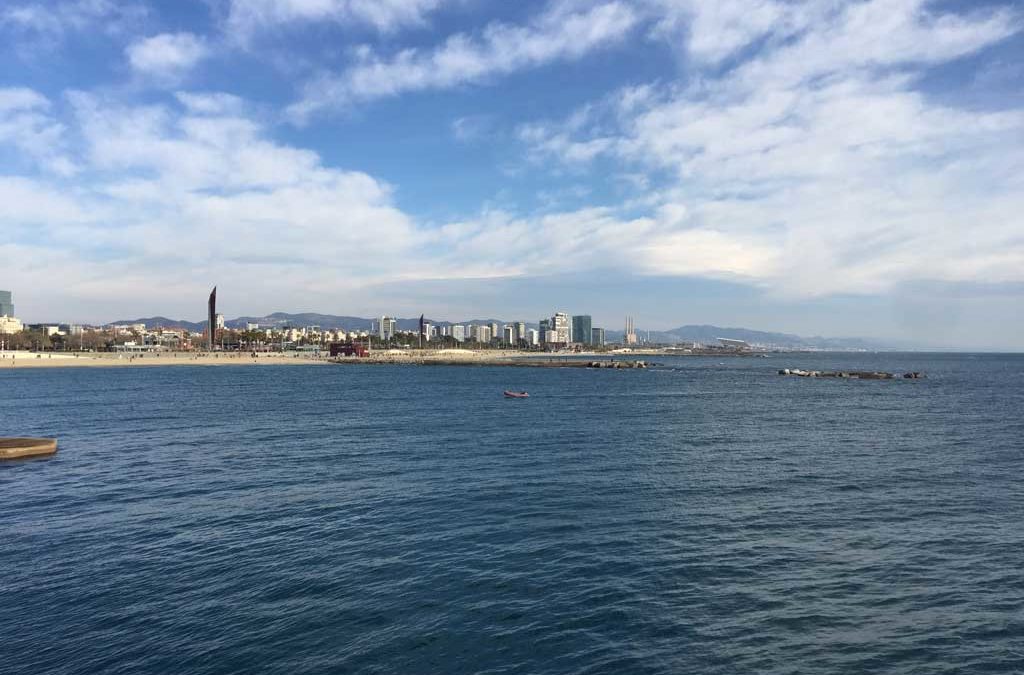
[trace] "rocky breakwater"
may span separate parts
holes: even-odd
[[[57,439],[41,438],[0,438],[0,460],[13,459],[51,455],[57,452]]]
[[[779,375],[803,377],[820,378],[863,379],[880,380],[903,379],[921,379],[925,377],[921,372],[910,372],[899,374],[870,371],[827,371],[792,369],[787,369],[778,370]]]
[[[591,361],[586,363],[586,367],[591,368],[616,369],[626,369],[637,368],[644,369],[648,367],[648,364],[644,361]]]

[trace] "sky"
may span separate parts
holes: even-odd
[[[5,0],[0,6],[0,286],[11,291],[22,320],[97,323],[155,315],[200,320],[209,288],[217,284],[220,308],[228,317],[278,311],[535,321],[556,311],[593,315],[595,324],[618,330],[630,314],[639,328],[657,330],[703,323],[814,335],[867,337],[938,348],[1024,350],[1024,2],[921,0],[223,0]]]

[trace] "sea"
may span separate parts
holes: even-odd
[[[0,434],[58,437],[61,451],[53,458],[0,463],[0,674],[20,674],[579,673],[1024,673],[1024,355],[896,353],[799,353],[757,358],[655,357],[648,371],[438,366],[195,366],[0,370]],[[926,379],[879,381],[781,377],[779,368],[921,371]],[[529,391],[529,399],[505,399],[505,389]]]

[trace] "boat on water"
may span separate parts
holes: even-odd
[[[510,398],[528,398],[529,396],[528,392],[525,391],[517,392],[507,390],[503,392],[505,397]]]

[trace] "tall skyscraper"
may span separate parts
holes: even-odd
[[[492,339],[500,338],[502,334],[501,330],[501,326],[496,322],[492,322],[489,324],[490,334]]]
[[[216,301],[217,287],[215,286],[212,290],[208,299],[208,311],[207,334],[207,347],[209,351],[213,351],[217,322]]]
[[[591,329],[591,340],[590,344],[594,346],[604,346],[606,341],[605,332],[604,328],[598,328],[596,327]]]
[[[461,325],[455,325],[451,327],[451,334],[454,339],[458,342],[463,342],[466,338],[466,333],[465,326]]]
[[[538,341],[539,339],[539,343],[546,343],[550,341],[549,334],[551,331],[551,320],[546,318],[539,320]]]
[[[515,327],[512,325],[505,325],[503,328],[502,341],[506,344],[510,345],[515,343],[516,339]]]
[[[572,328],[571,341],[577,343],[587,345],[591,344],[592,334],[592,317],[589,315],[576,315],[572,317]]]
[[[10,291],[4,291],[0,290],[0,316],[5,316],[14,317],[14,308],[12,294]]]
[[[518,322],[514,325],[516,326],[516,331],[515,338],[517,342],[527,339],[527,331],[525,322]]]

